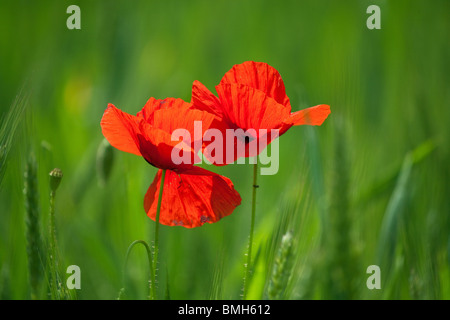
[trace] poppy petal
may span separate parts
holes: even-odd
[[[245,63],[235,65],[226,73],[222,79],[220,84],[238,84],[245,85],[263,92],[277,102],[289,108],[289,113],[291,107],[289,99],[286,93],[284,83],[278,71],[266,63],[250,61],[243,62]]]
[[[195,109],[202,110],[206,111],[215,115],[221,119],[223,115],[222,113],[222,109],[220,101],[210,90],[199,81],[195,80],[192,87],[192,92],[191,103]]]
[[[151,97],[146,103],[142,109],[137,113],[137,117],[144,119],[147,123],[152,124],[154,111],[158,108],[159,108],[160,102],[161,100]]]
[[[192,167],[194,163],[198,162],[201,160],[191,147],[183,141],[179,140],[172,140],[172,136],[167,132],[158,128],[156,128],[146,123],[142,122],[140,132],[137,136],[137,138],[142,155],[146,161],[157,168],[166,169],[173,169],[180,170]],[[186,161],[179,163],[175,161],[174,155],[179,155],[182,154],[178,159],[183,159]]]
[[[322,104],[295,112],[290,115],[286,121],[285,119],[285,124],[290,125],[321,125],[325,120],[331,112],[330,110],[330,106]]]
[[[124,112],[117,108],[111,104],[109,104],[103,115],[100,124],[101,124],[102,132],[104,136],[112,146],[122,151],[132,153],[140,156],[141,154],[139,147],[139,143],[137,136],[140,132],[139,125],[140,119],[134,116]]]
[[[216,118],[216,116],[210,113],[201,110],[189,109],[191,105],[185,102],[185,107],[171,108],[154,111],[154,127],[158,128],[172,134],[177,130],[187,130],[184,132],[177,132],[180,134],[186,135],[190,140],[185,142],[198,152],[202,145],[202,139],[205,131],[209,129],[212,123]]]
[[[137,114],[137,116],[142,118],[149,124],[153,125],[154,121],[154,117],[155,113],[159,110],[172,109],[178,109],[189,108],[190,104],[181,99],[176,98],[172,98],[158,99],[151,97],[146,103],[144,107]]]
[[[231,214],[234,210],[241,202],[241,198],[238,192],[234,188],[233,184],[230,179],[198,167],[193,168],[178,174],[170,170],[166,170],[160,213],[160,223],[166,225],[172,226],[179,225],[189,228],[197,227],[201,226],[205,223],[213,223],[218,221],[222,218]],[[150,218],[155,221],[162,171],[163,170],[159,170],[153,182],[148,189],[144,199],[144,208]]]
[[[290,111],[284,105],[280,104],[274,99],[258,90],[244,85],[228,84],[222,84],[215,87],[222,102],[224,114],[229,121],[233,123],[236,127],[246,129],[273,129],[280,128],[285,118],[289,117]]]
[[[252,157],[261,153],[270,142],[281,134],[281,130],[286,126],[283,121],[290,116],[289,109],[278,103],[272,98],[268,96],[261,91],[244,85],[228,84],[217,85],[216,89],[222,102],[224,117],[221,126],[213,123],[211,127],[217,128],[222,134],[223,139],[222,143],[215,143],[211,146],[205,145],[203,152],[207,160],[215,165],[222,165],[229,164],[242,157]],[[215,145],[222,146],[218,153]],[[223,122],[227,122],[224,127]],[[215,152],[214,156],[211,151]]]

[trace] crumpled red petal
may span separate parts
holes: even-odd
[[[179,139],[172,140],[171,134],[163,130],[146,123],[142,117],[134,116],[124,112],[110,104],[105,111],[101,121],[102,133],[112,146],[120,150],[138,155],[143,156],[146,161],[156,167],[164,169],[173,169],[180,170],[192,167],[194,163],[197,163],[201,160],[190,145]],[[179,159],[185,154],[186,163],[174,163],[172,152],[180,155]],[[183,109],[187,111],[191,112],[193,110]]]
[[[137,117],[124,112],[117,108],[111,104],[109,104],[103,115],[100,124],[101,124],[102,132],[104,136],[112,146],[122,151],[132,153],[140,156],[141,154],[139,147],[139,143],[137,136],[140,132],[140,119]]]
[[[146,123],[153,125],[154,123],[154,119],[155,113],[159,110],[174,109],[178,109],[180,110],[185,109],[189,109],[190,104],[181,99],[177,98],[172,98],[158,99],[151,97],[146,103],[144,107],[137,113],[137,117],[144,119]]]
[[[187,136],[190,140],[184,141],[186,143],[197,153],[200,149],[202,145],[202,139],[205,131],[209,129],[212,123],[216,118],[213,114],[200,110],[190,109],[190,104],[186,104],[188,108],[173,108],[155,111],[153,123],[154,127],[164,130],[166,132],[173,134],[175,130],[179,130],[179,134]]]
[[[193,168],[177,173],[170,170],[166,170],[160,213],[159,223],[170,226],[182,226],[188,228],[192,228],[201,226],[206,223],[213,223],[218,221],[224,217],[230,215],[241,202],[241,198],[238,192],[234,188],[233,184],[230,179],[198,167]],[[150,218],[155,221],[162,170],[159,170],[153,182],[148,189],[144,199],[144,208]]]
[[[321,125],[325,120],[331,112],[329,106],[324,104],[323,104],[308,108],[292,113],[284,122],[289,125]]]
[[[206,111],[215,115],[220,119],[223,117],[221,102],[219,100],[210,90],[199,81],[195,80],[192,87],[192,92],[191,103],[193,108]]]
[[[289,108],[279,103],[261,91],[245,85],[235,84],[221,84],[216,87],[221,103],[223,117],[222,121],[213,121],[211,125],[211,129],[216,129],[221,132],[222,142],[218,141],[207,142],[205,136],[203,142],[203,153],[208,161],[219,166],[229,164],[234,162],[241,157],[252,157],[260,154],[271,141],[279,136],[279,131],[286,126],[283,121],[290,116]]]
[[[172,141],[172,136],[167,132],[158,128],[156,128],[146,123],[141,123],[141,132],[136,136],[139,142],[139,146],[142,155],[147,162],[158,168],[165,169],[181,170],[192,167],[196,163],[201,160],[190,146],[181,140]],[[185,153],[187,158],[185,163],[174,163],[174,153],[181,156]]]
[[[280,104],[274,99],[260,91],[248,86],[237,84],[222,84],[215,87],[222,102],[223,112],[226,118],[236,127],[246,129],[254,129],[258,131],[260,129],[276,129],[281,127],[284,119],[288,118],[290,111],[284,105]]]
[[[220,83],[221,84],[239,84],[248,86],[261,91],[279,103],[289,108],[289,113],[291,107],[289,99],[286,93],[284,83],[278,71],[266,63],[250,61],[247,61],[243,63],[235,65],[225,74]]]

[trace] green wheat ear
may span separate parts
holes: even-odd
[[[284,299],[284,294],[290,278],[293,265],[294,261],[293,250],[293,238],[291,232],[287,232],[282,238],[280,247],[276,256],[273,268],[272,277],[269,284],[268,291],[268,295],[269,299],[274,300]]]
[[[43,276],[43,268],[42,259],[43,255],[42,248],[43,248],[40,230],[40,213],[37,171],[37,163],[33,153],[29,155],[24,175],[25,180],[24,187],[26,218],[26,228],[27,250],[29,271],[29,275],[31,294],[31,298],[34,300],[39,298],[39,290]]]

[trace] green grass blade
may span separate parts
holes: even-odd
[[[9,110],[5,115],[1,115],[0,138],[0,186],[3,179],[6,169],[9,152],[13,143],[16,132],[21,120],[27,105],[28,100],[28,96],[21,91],[16,97]]]
[[[404,159],[402,167],[393,192],[391,196],[384,215],[381,227],[377,251],[377,260],[381,268],[381,270],[385,275],[389,275],[392,270],[393,265],[393,261],[395,261],[395,252],[397,244],[397,240],[399,229],[399,223],[403,216],[405,206],[408,200],[408,185],[413,164],[413,158],[411,154],[408,154]]]

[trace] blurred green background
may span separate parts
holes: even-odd
[[[98,148],[103,139],[99,122],[108,102],[133,115],[151,98],[179,97],[189,102],[192,82],[198,79],[212,90],[231,66],[249,60],[267,62],[281,73],[294,111],[323,103],[331,106],[332,113],[321,127],[294,127],[280,138],[280,166],[277,175],[259,177],[254,251],[256,260],[249,298],[266,299],[281,238],[288,230],[293,233],[292,266],[283,299],[450,299],[450,169],[450,73],[450,1],[253,1],[0,1],[0,111],[1,127],[0,244],[0,299],[30,299],[25,216],[24,171],[31,152],[37,158],[41,237],[47,237],[49,202],[48,173],[57,166],[65,173],[56,195],[57,234],[63,269],[72,264],[81,268],[81,290],[77,290],[77,299],[116,299],[121,286],[126,250],[134,239],[152,241],[154,224],[143,211],[143,197],[157,170],[138,157],[115,150],[113,167],[106,185],[100,185],[96,162]],[[160,226],[159,297],[169,294],[172,299],[240,299],[250,223],[252,170],[249,164],[207,168],[230,178],[244,200],[234,213],[217,223],[193,229]],[[148,289],[147,259],[143,248],[134,248],[126,270],[127,298],[145,299]],[[81,30],[68,30],[66,8],[73,3],[81,8]],[[373,3],[381,8],[381,30],[368,30],[366,8]],[[381,289],[369,290],[366,285],[368,265],[381,267]]]

